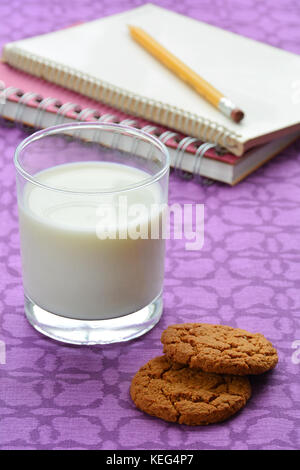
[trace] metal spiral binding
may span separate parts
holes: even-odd
[[[187,171],[182,168],[182,164],[184,153],[191,144],[194,143],[199,140],[199,139],[188,137],[183,139],[182,139],[180,143],[179,144],[179,153],[177,157],[176,155],[177,161],[177,168],[176,170],[180,177],[186,180],[191,180],[194,176],[194,174]]]
[[[131,110],[132,102],[134,98],[134,95],[132,93],[128,93],[127,97],[126,95],[127,101],[127,105],[125,106]],[[126,110],[125,108],[124,106],[124,110]]]
[[[211,184],[214,182],[206,178],[202,178],[200,174],[202,159],[208,149],[216,147],[221,136],[221,145],[225,147],[228,144],[227,139],[231,136],[230,132],[224,132],[223,126],[210,122],[208,127],[208,120],[198,118],[198,122],[194,123],[194,127],[201,125],[203,128],[203,133],[208,139],[212,139],[214,143],[205,142],[199,146],[195,154],[195,161],[192,174],[188,177],[196,176],[200,177],[204,184]],[[188,136],[181,139],[176,150],[174,165],[175,170],[183,172],[180,175],[185,178],[187,173],[181,167],[184,153],[189,146],[200,139]],[[41,127],[42,118],[48,107],[58,102],[56,98],[47,97],[40,102],[37,108],[37,115],[33,126],[37,128]],[[28,92],[22,95],[19,100],[14,120],[17,122],[21,121],[26,104],[33,99],[39,97],[38,93]],[[64,103],[57,112],[55,125],[61,123],[65,115],[70,111],[79,107],[74,103]],[[0,103],[0,114],[2,114],[5,106],[5,102],[8,97],[22,91],[14,87],[8,87],[0,92],[4,98],[4,103]],[[81,121],[85,120],[91,115],[96,115],[98,111],[91,108],[85,108],[78,113],[76,120]],[[179,135],[177,132],[167,130],[160,135],[159,138],[165,145],[170,139]],[[113,121],[118,119],[117,115],[108,113],[100,116],[97,120],[101,122]],[[137,123],[135,119],[127,118],[119,122],[122,125],[127,125],[137,127]],[[153,133],[159,128],[149,124],[141,128],[144,132]],[[120,135],[114,134],[112,142],[112,148],[117,148],[119,144]],[[164,105],[163,110],[166,118],[171,110],[171,106]],[[186,120],[185,126],[189,126],[187,120],[189,117],[188,113],[182,118]],[[143,107],[149,106],[149,101],[144,99]],[[132,152],[137,142],[133,141]],[[213,132],[217,133],[213,139]],[[208,128],[210,131],[208,135]]]
[[[120,110],[124,110],[124,104],[126,96],[125,94],[120,94],[117,98],[118,107]]]
[[[122,125],[133,126],[135,127],[137,123],[136,124],[136,120],[129,118],[127,118],[123,120],[118,124]]]
[[[210,121],[208,119],[204,118],[202,121],[201,128],[202,139],[205,143],[208,139],[207,135],[210,128]]]
[[[109,122],[113,121],[117,119],[117,116],[113,114],[107,113],[104,114],[99,116],[100,117],[96,120],[99,122]],[[99,143],[100,141],[100,134],[99,130],[95,130],[94,135],[92,140]]]
[[[167,144],[168,141],[172,138],[178,136],[178,132],[166,131],[159,136],[159,138],[163,144]],[[174,168],[170,167],[170,172],[174,170],[172,169]]]
[[[108,86],[106,91],[104,88],[105,97],[104,95],[104,99],[106,102],[110,102],[112,101],[113,93],[114,95],[114,90],[112,86]]]
[[[157,105],[157,101],[156,103],[155,100],[151,99],[147,99],[146,106],[145,105],[146,114],[148,114],[147,118],[153,121],[154,119],[154,113],[155,105]],[[147,111],[148,108],[148,113]]]
[[[188,112],[184,111],[183,114],[183,118],[184,122],[183,127],[183,131],[188,134],[189,134],[189,127],[190,121],[190,117]]]
[[[136,155],[137,154],[137,150],[139,142],[136,136],[132,139],[132,143],[130,151],[132,155]],[[150,146],[150,152],[149,151],[147,156],[146,154],[146,159],[150,159],[150,154],[151,150],[152,150]]]
[[[99,114],[97,110],[96,112],[94,109],[94,116],[96,120],[96,122],[108,122],[115,119],[116,117],[115,115],[106,113],[106,114],[101,115],[97,116]],[[100,143],[101,132],[99,132],[99,129],[96,129],[93,134],[92,141],[95,143]],[[85,110],[81,111],[84,112]]]
[[[117,134],[117,133],[113,135],[112,144],[111,142],[111,147],[115,149],[115,148],[119,148],[119,143],[121,136],[121,134]],[[120,122],[120,125],[135,126],[136,126],[136,122],[134,119],[126,118]]]
[[[199,178],[201,182],[205,185],[210,185],[214,183],[213,181],[207,178],[203,178],[200,173],[202,161],[206,151],[212,148],[216,147],[216,144],[208,143],[202,143],[198,148],[195,154],[195,162],[193,170],[193,174]]]
[[[22,128],[23,125],[22,122],[22,117],[26,107],[26,104],[30,102],[32,100],[41,96],[37,93],[31,92],[27,92],[22,95],[19,100],[17,106],[16,113],[14,119],[15,122],[20,124]]]
[[[216,131],[217,127],[216,123],[212,123],[210,127],[207,131],[205,141],[210,141],[208,142],[217,143],[213,141],[216,139],[216,135],[214,139],[213,136]]]
[[[58,102],[56,98],[53,98],[49,97],[44,99],[39,103],[39,104],[37,108],[37,113],[36,118],[34,123],[34,127],[38,129],[42,127],[41,123],[42,121],[43,116],[48,107]]]
[[[87,96],[90,96],[91,90],[93,83],[90,81],[85,81],[83,84],[83,89],[81,93]]]
[[[113,121],[118,118],[116,117],[118,116],[111,114],[108,113],[101,115],[98,120],[100,122],[106,122]]]
[[[193,116],[191,128],[189,131],[190,134],[192,135],[196,135],[196,130],[199,126],[200,122],[201,121],[197,115],[193,114]]]
[[[190,144],[195,142],[200,139],[187,136],[188,137],[183,138],[179,143],[176,151],[174,163],[174,167],[175,171],[182,170],[181,166],[184,153],[186,149]]]
[[[95,119],[95,115],[97,114],[97,110],[92,108],[83,108],[78,114],[75,121],[86,122],[87,118],[92,115]],[[78,132],[74,132],[73,135],[76,138],[80,138],[80,129]],[[94,136],[95,138],[92,139],[92,141],[95,141],[96,135],[98,132],[99,131],[95,131]]]
[[[164,131],[159,137],[162,143],[166,144],[170,139],[177,136],[178,134],[176,132],[168,131]]]
[[[141,114],[142,116],[145,115],[145,112],[147,104],[147,99],[143,97],[142,96],[140,100],[141,106]]]
[[[92,115],[93,115],[94,117],[97,112],[97,110],[96,109],[88,108],[84,108],[84,109],[80,111],[76,118],[77,121],[86,121],[87,118]]]
[[[216,134],[214,139],[212,139],[212,143],[215,143],[217,147],[219,145],[218,143],[222,138],[223,134],[225,136],[222,129],[221,128],[222,126],[217,125],[216,128]]]
[[[96,79],[84,72],[80,72],[68,66],[64,66],[52,60],[45,61],[41,55],[25,53],[19,48],[15,46],[9,52],[9,57],[5,57],[11,65],[33,74],[40,75],[46,69],[55,83],[80,92],[84,92],[88,97],[99,99],[110,105],[118,104],[118,107],[127,112],[133,112],[149,119],[153,118],[154,110],[158,109],[163,115],[162,124],[172,128],[176,127],[175,122],[182,122],[182,130],[189,134],[195,135],[202,140],[207,140],[206,135],[208,130],[216,123],[190,112],[179,109],[175,106],[146,98],[124,90],[119,87],[99,79]],[[237,139],[242,136],[238,132],[227,129],[224,125],[219,125],[220,132],[215,136],[214,141],[220,145],[226,144],[227,147],[235,147],[237,143],[228,141],[229,138],[233,139]],[[139,113],[137,112],[140,105],[141,107]],[[192,123],[193,130],[190,129]]]
[[[222,138],[220,144],[222,146],[228,148],[226,147],[230,145],[229,144],[227,140],[230,136],[230,132],[228,131],[226,131],[222,136]]]
[[[162,122],[167,123],[169,122],[170,106],[166,104],[164,104],[162,105],[163,113],[162,118]]]
[[[199,175],[202,159],[207,150],[210,148],[216,147],[216,143],[214,144],[205,142],[199,146],[196,152],[195,157],[195,162],[194,167],[192,173],[185,171],[181,166],[184,154],[184,153],[191,144],[199,140],[199,139],[188,136],[180,140],[176,151],[174,165],[173,165],[175,170],[180,171],[179,176],[184,179],[189,180],[196,176],[200,176],[202,183],[206,185],[209,185],[213,183],[213,181],[207,178],[203,178]],[[159,138],[162,142],[166,144],[168,140],[178,135],[178,133],[170,131],[166,131],[161,134]]]
[[[1,95],[3,98],[3,103],[0,102],[0,115],[4,114],[3,113],[4,108],[6,104],[6,101],[8,97],[22,91],[20,89],[13,87],[9,87],[2,90],[1,91]]]
[[[143,127],[142,126],[141,130],[150,134],[154,132],[155,130],[156,132],[157,127],[155,126],[149,125],[147,125]]]
[[[69,102],[64,104],[63,104],[58,111],[56,115],[56,118],[55,125],[62,124],[63,120],[63,119],[67,113],[68,112],[77,108],[78,108],[78,105],[74,103]]]

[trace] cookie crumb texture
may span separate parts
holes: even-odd
[[[238,375],[259,374],[263,373],[275,367],[278,361],[276,349],[272,345],[262,334],[256,333],[250,333],[245,330],[222,325],[217,325],[194,323],[188,323],[184,324],[172,325],[163,332],[161,340],[164,346],[164,352],[169,359],[179,363],[188,365],[192,368],[199,368],[207,372]]]
[[[237,377],[207,373],[203,371],[172,363],[164,355],[151,360],[141,368],[132,381],[130,392],[132,399],[137,407],[146,413],[164,420],[189,425],[205,425],[220,422],[225,420],[244,407],[251,394],[251,387],[247,377]]]

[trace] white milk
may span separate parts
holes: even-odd
[[[19,210],[24,289],[28,297],[39,306],[50,312],[66,317],[90,320],[112,318],[134,312],[146,306],[160,294],[162,288],[164,265],[164,241],[160,239],[100,239],[96,232],[103,235],[103,213],[97,214],[97,209],[105,204],[116,204],[116,199],[110,195],[80,194],[47,190],[27,183],[19,204]],[[150,177],[147,173],[124,165],[112,163],[86,162],[61,165],[39,173],[36,177],[40,183],[53,187],[88,192],[118,190]],[[161,196],[158,182],[145,187],[124,193],[129,208],[136,203],[143,204],[148,208],[153,204],[159,204]],[[162,214],[157,210],[149,217],[140,214],[132,218],[128,229],[138,222],[141,232],[148,229],[150,224],[159,222]],[[115,219],[110,218],[111,229],[115,228]]]

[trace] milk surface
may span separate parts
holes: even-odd
[[[104,227],[109,226],[112,231],[120,222],[106,212],[102,212],[103,208],[118,206],[121,195],[129,210],[137,203],[148,209],[154,204],[159,205],[161,196],[158,182],[141,188],[112,195],[109,191],[119,190],[141,182],[151,175],[140,170],[117,163],[87,162],[62,165],[41,172],[35,177],[40,183],[49,187],[64,189],[65,192],[47,189],[27,183],[23,192],[23,196],[19,198],[19,211],[24,290],[27,296],[39,306],[52,313],[71,318],[91,320],[113,318],[134,312],[146,306],[160,294],[162,288],[164,265],[164,239],[105,239]],[[156,210],[142,214],[136,211],[131,214],[126,231],[138,226],[141,232],[147,231],[151,224],[158,224],[161,218],[161,210]],[[90,194],[98,191],[105,191],[108,193]],[[81,191],[85,193],[72,193],[67,191]]]

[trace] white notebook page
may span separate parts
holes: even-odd
[[[300,104],[295,87],[300,77],[300,58],[295,55],[234,34],[153,5],[148,4],[133,10],[48,34],[12,43],[7,47],[18,47],[32,54],[42,55],[45,59],[63,64],[146,98],[169,104],[188,112],[203,116],[240,134],[238,141],[244,143],[255,138],[298,124],[300,115]],[[127,28],[128,24],[142,27],[160,43],[226,95],[244,111],[246,116],[242,122],[237,124],[224,116],[144,50],[131,38]]]

